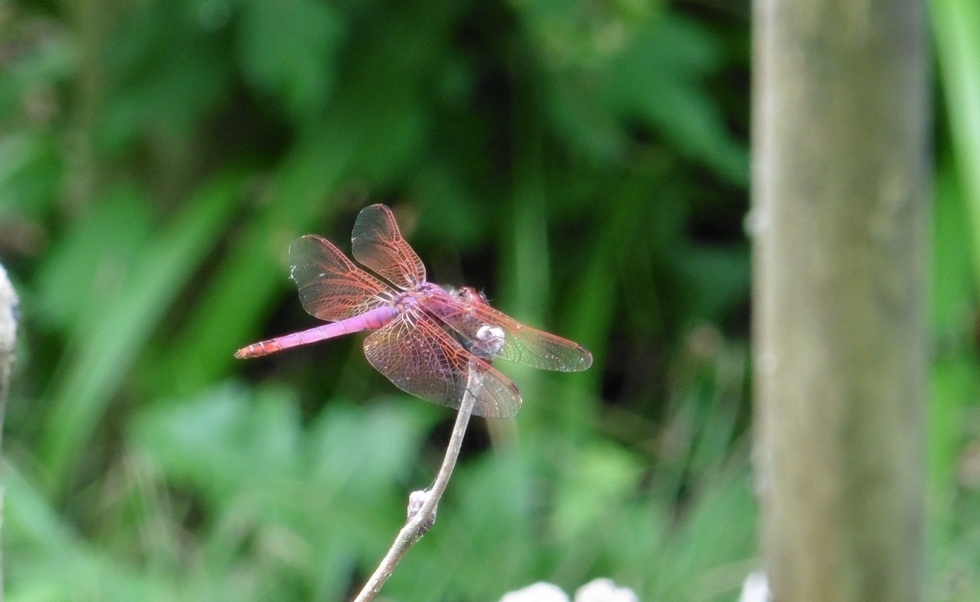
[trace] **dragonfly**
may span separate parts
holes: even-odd
[[[472,371],[478,371],[478,390],[469,392],[475,397],[472,414],[490,418],[506,418],[515,416],[523,403],[517,387],[491,364],[495,359],[503,359],[539,369],[567,372],[582,371],[592,366],[592,356],[584,346],[526,325],[491,307],[483,293],[471,287],[456,288],[428,282],[422,261],[402,236],[391,209],[381,203],[362,208],[352,230],[352,254],[355,259],[374,274],[358,267],[333,243],[315,234],[298,237],[289,247],[290,272],[305,311],[328,324],[248,345],[235,353],[236,358],[254,358],[287,349],[361,331],[374,330],[363,342],[364,354],[371,365],[402,391],[445,407],[459,408]]]

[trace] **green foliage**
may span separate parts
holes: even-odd
[[[979,377],[977,348],[977,287],[980,277],[980,183],[975,166],[980,158],[980,25],[980,11],[975,3],[963,0],[931,0],[931,6],[944,99],[944,109],[949,122],[949,136],[940,150],[934,221],[934,285],[932,303],[933,327],[936,333],[936,351],[932,379],[932,399],[929,436],[929,475],[932,558],[932,598],[946,600],[973,600],[980,594],[980,574],[977,569],[980,552],[980,468],[980,430],[977,425]]]
[[[409,554],[384,591],[391,599],[493,599],[543,578],[572,590],[593,577],[610,576],[648,600],[731,600],[755,561],[755,510],[746,466],[748,246],[740,230],[747,200],[747,18],[694,6],[623,0],[603,4],[546,0],[434,3],[369,0],[158,0],[8,4],[0,26],[0,253],[22,296],[24,322],[7,425],[5,547],[7,594],[12,600],[336,600],[367,577],[402,523],[406,493],[430,483],[452,413],[401,396],[366,364],[355,337],[246,363],[233,360],[234,350],[254,340],[311,326],[288,279],[286,250],[293,237],[317,231],[345,248],[354,214],[369,201],[391,204],[435,282],[484,286],[494,305],[524,321],[576,340],[593,350],[596,365],[584,374],[544,374],[503,365],[524,393],[525,407],[512,425],[472,424],[466,452],[432,530]],[[964,355],[954,358],[935,423],[955,425],[976,377]],[[948,248],[961,280],[948,286],[946,331],[973,352],[953,309],[973,306],[972,279],[960,246]],[[953,439],[935,431],[936,495],[951,492],[967,432]],[[961,525],[976,525],[955,499],[941,513],[950,520],[949,556],[971,558]]]
[[[128,436],[124,462],[108,477],[101,511],[113,520],[95,525],[86,541],[66,525],[40,493],[16,470],[8,480],[8,569],[14,576],[11,599],[68,599],[79,593],[114,600],[148,597],[156,599],[338,599],[347,590],[351,569],[369,570],[399,527],[405,482],[417,478],[418,452],[437,412],[421,412],[404,398],[360,408],[338,401],[305,427],[296,412],[295,398],[285,389],[262,389],[253,395],[243,386],[223,386],[179,405],[146,410],[137,416]],[[755,544],[753,520],[729,521],[732,511],[749,518],[753,502],[743,476],[716,478],[683,519],[669,520],[671,509],[638,485],[643,468],[635,455],[608,444],[551,458],[516,448],[467,463],[441,508],[438,526],[412,552],[390,584],[391,591],[430,600],[454,591],[474,599],[492,599],[545,573],[571,589],[597,569],[660,599],[710,599],[737,586],[742,575],[727,564],[745,558]],[[542,504],[556,507],[552,518],[539,515]]]

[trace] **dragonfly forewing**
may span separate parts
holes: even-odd
[[[390,287],[358,267],[328,240],[316,235],[307,235],[295,240],[290,246],[289,251],[292,279],[296,282],[301,302],[307,312],[322,320],[335,322],[356,316],[387,304],[394,293]]]
[[[356,219],[352,233],[352,254],[357,261],[402,290],[413,290],[426,280],[426,272],[423,262],[402,236],[391,211],[386,205],[376,204],[364,208]]]

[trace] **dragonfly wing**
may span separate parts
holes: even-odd
[[[567,372],[583,371],[592,365],[592,354],[584,347],[572,341],[525,325],[481,301],[464,303],[447,296],[426,301],[426,307],[459,334],[474,347],[479,347],[486,339],[486,333],[493,332],[503,336],[502,345],[491,354],[493,358],[499,358],[538,369]]]
[[[470,354],[431,317],[421,312],[405,312],[364,340],[364,350],[369,363],[403,391],[437,404],[458,409],[468,385],[469,369],[478,370],[482,375],[478,390],[473,392],[476,397],[472,414],[492,418],[503,418],[515,416],[521,405],[520,393],[510,380],[486,362]]]
[[[422,261],[401,234],[391,210],[383,204],[375,204],[362,209],[355,222],[352,233],[352,254],[356,260],[396,286],[404,290],[413,290],[426,279],[426,272]]]
[[[390,287],[358,267],[327,239],[314,235],[307,235],[295,240],[290,246],[289,251],[292,279],[296,282],[303,307],[310,314],[322,320],[334,322],[362,314],[372,309],[388,304],[392,291]]]

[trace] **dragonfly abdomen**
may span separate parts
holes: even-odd
[[[307,330],[282,336],[252,344],[237,351],[234,356],[239,359],[259,357],[290,348],[320,341],[361,331],[380,328],[390,322],[398,312],[396,308],[389,306],[383,306],[368,311],[362,314],[336,322],[326,324]]]

